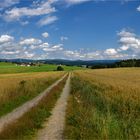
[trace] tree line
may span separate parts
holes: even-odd
[[[112,68],[127,67],[140,67],[140,59],[129,59],[127,60],[123,60],[110,64],[108,63],[104,64],[106,63],[102,64],[96,64],[91,66],[87,66],[87,68],[95,69],[104,68]]]

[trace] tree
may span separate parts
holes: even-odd
[[[62,66],[58,66],[57,69],[57,71],[64,71],[64,68]]]

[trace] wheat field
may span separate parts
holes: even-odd
[[[121,69],[122,68],[118,69],[101,69],[97,70],[81,71],[75,73],[82,78],[88,81],[89,81],[95,85],[96,85],[105,89],[104,91],[104,95],[109,99],[111,100],[115,98],[123,98],[123,100],[127,100],[134,101],[137,105],[140,101],[140,69],[138,68],[125,68]]]
[[[64,134],[66,137],[66,139],[125,139],[139,139],[140,137],[140,78],[140,68],[118,68],[116,69],[104,69],[94,70],[78,71],[74,72],[74,75],[72,79],[72,86],[71,97],[70,95],[68,106],[66,118],[66,125]]]
[[[43,72],[39,73],[31,73],[13,74],[1,74],[0,77],[0,116],[1,116],[11,111],[18,106],[19,106],[23,103],[33,98],[38,95],[38,94],[44,90],[55,81],[61,77],[66,72]]]

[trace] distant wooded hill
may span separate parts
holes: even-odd
[[[91,66],[92,69],[101,68],[111,68],[126,67],[140,67],[140,59],[127,59],[129,60],[125,60],[117,61],[111,64],[97,64],[96,66],[96,64]]]
[[[53,64],[59,65],[62,64],[60,65],[75,66],[85,66],[85,67],[94,69],[99,68],[109,68],[126,67],[140,67],[140,59],[136,59],[120,60],[86,60],[88,61],[82,60],[72,60],[56,59],[51,59],[41,60],[37,60],[21,59],[0,59],[0,62],[4,62],[21,63],[36,63]]]
[[[48,64],[55,64],[60,65],[58,64],[67,65],[73,66],[71,65],[82,66],[82,65],[91,66],[97,64],[112,64],[116,62],[119,62],[119,60],[86,60],[88,61],[82,60],[72,60],[56,59],[51,59],[41,60],[37,60],[21,59],[0,59],[1,62],[5,62],[20,63],[31,63],[29,62],[34,63],[39,63],[37,62]]]

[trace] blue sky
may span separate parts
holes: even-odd
[[[0,0],[0,58],[15,58],[38,59],[53,59],[57,58],[62,59],[80,59],[84,60],[111,59],[117,59],[140,58],[140,0],[132,0],[75,0]]]

